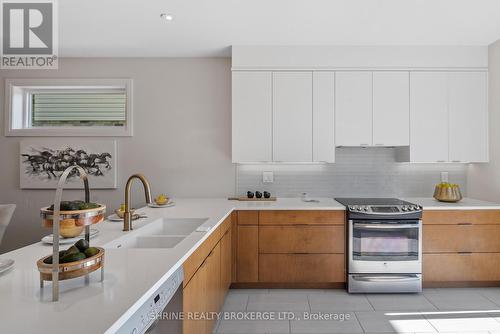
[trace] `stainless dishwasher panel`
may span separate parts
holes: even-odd
[[[422,274],[350,274],[348,278],[348,289],[349,293],[420,293],[422,290]]]
[[[170,334],[182,334],[182,320],[172,319],[172,316],[176,315],[180,316],[183,309],[182,301],[183,297],[183,289],[182,285],[184,277],[182,265],[151,295],[141,304],[138,308],[125,322],[116,333],[121,334],[167,333]]]

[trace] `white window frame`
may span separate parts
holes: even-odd
[[[49,79],[5,79],[5,136],[28,136],[33,137],[42,136],[66,136],[70,137],[87,136],[104,136],[106,137],[133,136],[133,105],[132,100],[133,84],[132,79],[66,79],[53,78]],[[85,89],[86,91],[104,89],[125,89],[127,97],[126,106],[126,122],[124,126],[71,126],[37,127],[29,127],[29,115],[31,111],[29,95],[38,90],[60,89],[61,87],[65,87],[73,89]]]

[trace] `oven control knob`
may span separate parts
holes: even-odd
[[[404,212],[408,211],[408,208],[405,206],[403,206],[402,209],[402,211],[406,211]]]
[[[353,206],[349,206],[348,209],[352,211],[354,210],[354,207]]]
[[[363,209],[365,212],[368,211],[368,207],[366,205]]]

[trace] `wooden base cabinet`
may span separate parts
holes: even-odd
[[[423,218],[423,276],[424,286],[430,287],[500,285],[500,210],[440,210],[432,211],[424,211]]]
[[[231,243],[232,230],[228,229],[222,237],[220,242],[221,254],[221,261],[220,270],[221,268],[220,274],[221,278],[220,280],[221,286],[220,288],[222,292],[222,302],[223,302],[227,292],[232,282],[232,241]]]
[[[237,216],[236,277],[237,286],[252,287],[324,287],[343,284],[345,280],[345,216],[344,211],[314,210],[263,210],[259,211],[239,211]]]
[[[242,283],[258,282],[258,263],[259,259],[258,248],[258,226],[238,226],[237,233],[238,233],[237,262],[237,282]]]
[[[235,276],[235,282],[240,283],[253,283],[258,282],[258,260],[259,256],[258,252],[259,242],[259,225],[259,211],[237,211],[237,221],[235,229],[237,235],[232,237],[236,240],[236,258],[235,263],[236,267]]]
[[[205,313],[209,308],[209,296],[208,292],[209,280],[209,270],[207,267],[207,262],[203,262],[195,274],[189,282],[184,288],[183,293],[183,310],[185,317],[183,321],[183,334],[201,334],[208,333],[209,326],[207,320],[194,318]]]
[[[221,310],[227,291],[231,282],[232,266],[232,257],[231,220],[229,217],[187,260],[183,265],[185,275],[184,279],[183,302],[183,310],[185,318],[183,322],[183,334],[211,334],[214,326],[217,320],[215,314]]]

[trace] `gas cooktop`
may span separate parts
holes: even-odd
[[[416,217],[421,217],[422,207],[416,204],[394,198],[335,198],[335,200],[344,205],[345,205],[348,213],[348,218],[358,217],[367,218],[371,215],[376,215],[379,219],[389,215],[391,220],[399,217],[397,215],[407,217],[411,214]]]

